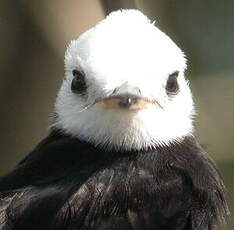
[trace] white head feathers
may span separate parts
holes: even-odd
[[[168,145],[175,141],[180,141],[186,136],[192,133],[193,102],[190,90],[184,76],[184,71],[186,67],[186,63],[183,52],[177,47],[171,39],[158,29],[140,12],[136,10],[123,10],[113,12],[95,27],[87,31],[76,40],[72,41],[67,50],[65,60],[66,75],[56,101],[55,110],[57,116],[54,126],[60,128],[66,133],[97,145],[104,145],[111,148],[128,150],[150,148],[159,145]],[[103,103],[93,103],[99,98],[109,97],[116,89],[124,84],[138,88],[142,96],[156,102],[161,106],[154,104],[149,104],[143,109],[134,112],[130,111],[106,108]],[[87,90],[81,94],[72,93],[71,86],[73,78],[73,69],[84,73]],[[177,71],[179,73],[177,79],[179,90],[177,94],[169,95],[166,89],[169,76]]]

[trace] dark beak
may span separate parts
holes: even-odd
[[[139,88],[130,86],[127,82],[121,86],[115,89],[113,92],[110,96],[104,98],[98,99],[98,102],[102,102],[107,108],[112,109],[117,109],[135,111],[143,109],[147,104],[152,103],[152,102],[142,96]]]

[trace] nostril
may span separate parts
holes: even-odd
[[[118,88],[115,88],[112,93],[113,94],[115,94],[116,93]]]
[[[138,91],[139,95],[141,95],[141,90],[138,88],[135,89]]]
[[[135,100],[129,97],[124,97],[126,98],[123,98],[119,101],[118,106],[123,109],[127,109],[130,108],[131,105],[135,103]]]

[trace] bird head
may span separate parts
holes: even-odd
[[[185,136],[192,135],[193,129],[192,118],[194,113],[192,97],[188,83],[184,76],[184,72],[186,68],[186,60],[184,54],[172,40],[155,26],[147,17],[137,10],[120,10],[112,13],[94,27],[83,34],[76,40],[72,41],[68,47],[65,56],[65,76],[55,104],[56,119],[53,125],[68,134],[98,146],[116,149],[133,150],[147,149],[182,141]]]

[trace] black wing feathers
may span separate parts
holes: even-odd
[[[214,230],[218,223],[223,222],[227,209],[224,197],[224,185],[213,163],[193,138],[186,138],[183,143],[173,145],[169,148],[160,148],[143,152],[110,152],[96,148],[89,144],[70,137],[65,136],[53,131],[49,136],[10,173],[0,180],[0,230],[108,230]]]

